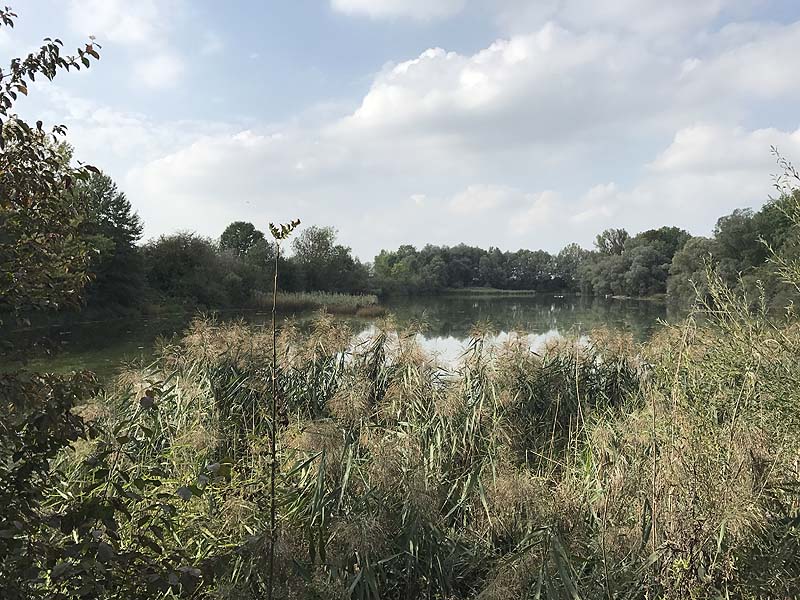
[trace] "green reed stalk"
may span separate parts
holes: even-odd
[[[273,288],[271,323],[272,346],[271,367],[271,398],[270,415],[271,419],[270,436],[270,532],[268,600],[273,600],[274,592],[274,575],[275,545],[277,533],[276,475],[277,457],[276,439],[277,435],[277,353],[276,349],[277,341],[276,314],[278,283],[278,274],[280,250],[280,241],[287,239],[294,229],[300,224],[300,220],[295,220],[290,223],[277,226],[270,223],[269,227],[272,235],[275,240],[275,250]]]
[[[273,599],[274,577],[274,560],[275,554],[274,549],[277,530],[277,519],[275,491],[276,467],[276,445],[277,381],[277,361],[276,344],[277,340],[276,321],[276,313],[279,257],[280,245],[276,239],[275,248],[274,277],[273,284],[273,298],[271,320],[272,346],[271,393],[271,400],[270,415],[271,419],[270,438],[270,535],[269,574],[270,578],[268,596],[269,600]]]

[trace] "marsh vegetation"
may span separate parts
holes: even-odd
[[[44,507],[59,523],[96,508],[106,519],[70,535],[43,526],[54,546],[90,554],[90,564],[64,558],[45,585],[66,592],[88,586],[128,597],[151,597],[156,594],[238,598],[263,597],[271,581],[278,598],[333,598],[710,597],[790,597],[800,584],[797,473],[800,338],[796,323],[771,320],[766,313],[752,313],[751,302],[715,282],[699,312],[642,344],[614,331],[593,331],[588,342],[555,340],[537,353],[513,336],[502,346],[485,345],[486,331],[473,330],[469,349],[457,367],[443,368],[419,347],[413,332],[386,321],[374,337],[353,348],[348,327],[322,313],[307,334],[286,326],[278,340],[278,419],[269,419],[271,333],[244,325],[195,320],[180,343],[164,346],[151,366],[122,374],[113,386],[71,412],[87,421],[93,433],[58,453]],[[276,427],[278,444],[276,567],[271,580],[264,560],[269,540],[269,434]]]

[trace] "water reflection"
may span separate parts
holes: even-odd
[[[439,365],[448,368],[453,368],[461,364],[463,357],[469,346],[470,340],[467,335],[457,337],[450,335],[440,336],[418,333],[414,335],[416,343]],[[537,334],[504,331],[485,333],[483,337],[485,346],[494,347],[499,347],[513,340],[523,342],[531,351],[539,351],[548,341],[562,337],[561,333],[554,328],[546,332]],[[377,332],[377,326],[370,324],[354,337],[354,347],[371,339]],[[581,340],[585,341],[586,337],[581,335]]]
[[[591,298],[576,296],[511,296],[471,297],[446,296],[438,297],[397,299],[389,302],[388,306],[401,325],[413,321],[422,321],[425,325],[425,333],[427,338],[466,338],[476,323],[484,323],[497,332],[513,331],[538,334],[553,332],[563,335],[579,335],[593,329],[608,327],[628,332],[641,341],[648,339],[660,321],[668,318],[666,304],[656,301]]]
[[[602,326],[629,332],[638,340],[646,340],[658,325],[658,320],[669,318],[664,302],[597,298],[542,296],[496,296],[486,297],[440,296],[392,299],[385,303],[400,327],[423,323],[418,339],[422,347],[439,358],[441,364],[454,364],[465,350],[471,330],[478,323],[493,333],[485,338],[490,343],[504,343],[511,335],[524,334],[533,350],[539,349],[546,340],[559,336],[575,338]],[[184,331],[192,315],[182,315],[166,319],[115,320],[39,329],[35,331],[3,332],[4,337],[16,338],[48,336],[53,342],[53,352],[48,356],[35,358],[29,366],[36,369],[62,371],[74,369],[92,369],[104,378],[112,376],[124,364],[132,361],[145,362],[151,358],[154,340],[160,336],[170,337]],[[243,319],[254,324],[267,324],[270,314],[249,312],[227,312],[219,315],[222,320]],[[374,326],[374,321],[347,319],[355,335],[368,335]],[[0,369],[14,367],[7,359],[4,364],[0,360]],[[306,312],[299,320],[309,321],[313,315]]]

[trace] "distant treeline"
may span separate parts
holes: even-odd
[[[371,265],[354,258],[350,248],[337,243],[335,229],[328,227],[308,227],[291,241],[291,252],[278,258],[279,288],[288,292],[320,291],[351,294],[419,294],[474,287],[640,297],[666,294],[672,300],[685,305],[704,287],[707,267],[716,270],[729,285],[741,285],[778,303],[789,301],[796,290],[778,281],[768,261],[795,258],[800,246],[786,214],[787,198],[769,201],[760,211],[738,210],[719,219],[711,238],[695,237],[676,227],[660,227],[631,236],[625,229],[607,229],[597,236],[592,251],[571,243],[555,254],[540,250],[501,251],[497,248],[483,249],[462,244],[453,247],[427,245],[419,250],[410,245],[380,252]],[[87,305],[112,310],[179,304],[217,308],[250,306],[272,288],[275,262],[274,243],[251,223],[234,221],[215,240],[184,232],[159,237],[140,246],[142,222],[110,177],[100,174],[75,186],[72,194],[80,194],[89,214],[84,215],[82,232],[99,249],[93,259]]]
[[[575,244],[569,244],[555,255],[542,250],[507,252],[494,248],[487,250],[464,245],[445,247],[428,245],[420,250],[407,245],[393,251],[383,251],[375,258],[372,283],[378,291],[393,293],[428,293],[455,288],[484,287],[533,290],[543,292],[577,292],[594,295],[649,297],[666,294],[671,301],[686,305],[705,290],[707,269],[713,269],[730,286],[743,286],[757,298],[762,292],[766,300],[779,307],[793,298],[797,290],[779,280],[768,260],[787,261],[798,256],[800,245],[787,214],[788,197],[768,201],[757,213],[748,209],[738,210],[719,219],[711,238],[692,236],[682,229],[667,226],[642,232],[632,237],[625,229],[607,229],[597,236],[592,250],[586,250]]]

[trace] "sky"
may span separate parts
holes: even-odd
[[[144,220],[146,239],[180,230],[216,238],[230,221],[247,220],[266,232],[268,223],[301,219],[303,225],[332,225],[359,258],[370,261],[381,248],[434,243],[556,250],[573,241],[589,248],[595,235],[607,227],[623,227],[632,233],[663,225],[677,225],[696,235],[710,235],[718,217],[741,207],[757,208],[771,197],[777,168],[770,146],[800,163],[800,79],[795,68],[800,51],[800,3],[796,0],[325,0],[211,1],[197,0],[17,0],[18,26],[0,30],[0,61],[34,50],[45,36],[60,37],[71,50],[93,35],[101,46],[101,60],[85,71],[61,74],[52,82],[37,82],[16,108],[22,117],[67,126],[76,157],[110,174]]]

